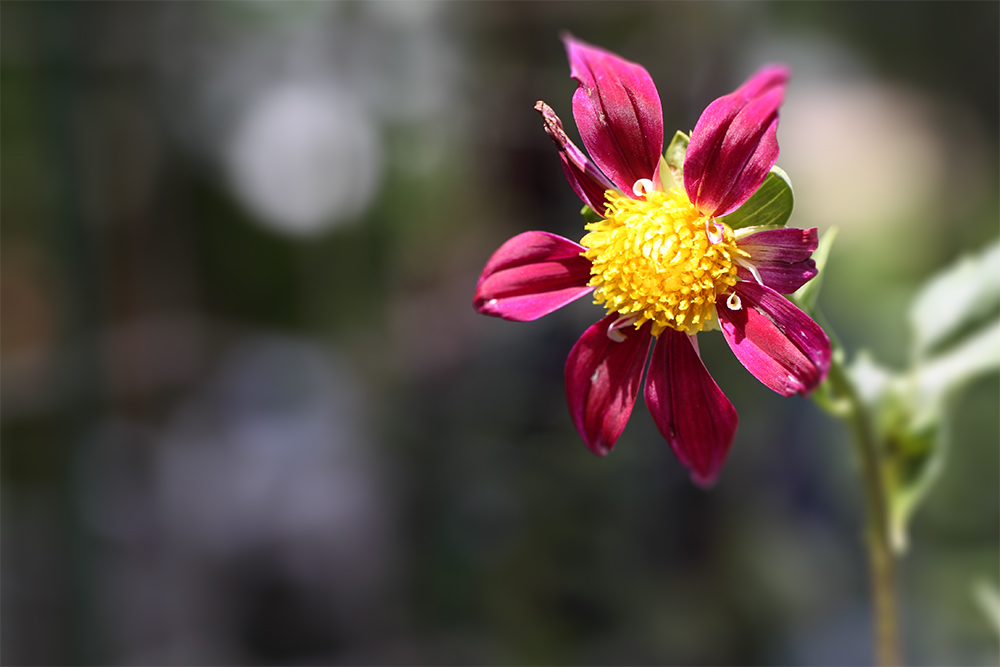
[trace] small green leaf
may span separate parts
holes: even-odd
[[[597,222],[603,219],[603,216],[600,215],[595,211],[588,205],[586,205],[581,209],[581,213],[584,219],[585,224]]]
[[[965,257],[932,277],[917,294],[910,308],[909,317],[914,335],[914,356],[919,359],[948,341],[965,328],[976,324],[1000,306],[1000,241],[996,241],[976,257]]]
[[[783,227],[791,215],[794,203],[794,196],[789,177],[781,168],[774,166],[760,187],[740,208],[720,219],[734,229],[752,226]]]
[[[947,433],[943,422],[926,424],[924,428],[916,429],[912,428],[912,419],[900,414],[901,420],[911,423],[897,423],[890,426],[883,436],[884,449],[882,458],[889,509],[891,543],[897,553],[904,553],[908,544],[908,525],[913,513],[925,497],[943,468],[947,446]]]
[[[828,260],[831,248],[838,232],[837,227],[831,227],[821,235],[817,247],[812,256],[818,271],[817,275],[791,295],[790,299],[804,311],[810,313],[814,311],[822,283],[825,266]]]
[[[675,134],[667,148],[664,155],[665,160],[676,183],[683,184],[683,165],[686,157],[686,153],[690,139],[688,135],[678,131]]]

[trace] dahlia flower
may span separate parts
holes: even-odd
[[[699,332],[718,328],[741,363],[766,386],[785,396],[809,394],[824,380],[830,363],[830,341],[820,326],[785,298],[817,274],[811,255],[817,246],[816,230],[791,229],[779,224],[741,228],[734,215],[764,183],[776,162],[778,112],[790,73],[784,66],[764,66],[731,94],[718,98],[705,109],[688,138],[680,132],[663,157],[663,125],[660,98],[646,69],[613,53],[565,36],[571,76],[578,84],[571,106],[587,155],[569,140],[555,111],[541,101],[536,106],[557,149],[567,181],[583,202],[591,220],[580,243],[543,231],[527,231],[507,241],[489,259],[478,281],[473,305],[481,313],[516,321],[532,321],[590,293],[608,314],[585,332],[569,353],[564,372],[571,419],[587,447],[600,457],[609,453],[622,433],[637,398],[646,361],[650,357],[643,387],[645,402],[659,430],[698,484],[713,483],[734,439],[738,422],[737,412],[703,365],[695,338]]]

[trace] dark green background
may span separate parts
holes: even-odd
[[[845,430],[805,400],[776,397],[745,372],[716,333],[699,337],[705,362],[740,413],[740,431],[718,485],[708,493],[692,486],[640,403],[613,455],[597,460],[579,442],[565,408],[562,371],[567,351],[600,311],[585,300],[532,324],[515,324],[476,316],[470,304],[477,273],[501,241],[529,228],[582,236],[576,201],[533,107],[542,98],[560,113],[572,136],[570,79],[558,35],[565,29],[647,66],[662,95],[667,133],[692,127],[704,105],[736,85],[767,57],[785,57],[796,71],[791,88],[857,81],[926,102],[946,178],[919,196],[931,203],[918,213],[859,228],[845,218],[820,302],[850,351],[867,348],[889,366],[907,362],[906,303],[925,276],[997,236],[999,6],[995,3],[439,3],[415,19],[405,5],[349,3],[3,3],[0,7],[0,223],[2,230],[2,661],[12,664],[869,664],[871,641],[858,485]],[[374,118],[383,151],[377,193],[364,212],[321,234],[300,238],[265,229],[227,185],[216,137],[239,120],[240,103],[198,106],[241,86],[282,84],[295,57],[310,75],[333,76]],[[956,400],[948,467],[913,527],[912,550],[901,562],[907,652],[913,664],[995,664],[998,638],[974,602],[973,585],[998,575],[998,383],[995,375],[978,382]],[[332,495],[295,495],[311,459],[253,450],[264,414],[271,444],[311,428],[301,413],[325,415],[345,473],[300,484]],[[355,518],[340,530],[293,528],[341,512]],[[407,94],[440,80],[424,110],[410,110]],[[848,202],[858,187],[848,171],[834,185]],[[282,470],[276,490],[252,476]],[[319,55],[301,45],[302,34],[327,46]],[[325,563],[344,549],[355,559]],[[331,405],[312,403],[318,386]]]

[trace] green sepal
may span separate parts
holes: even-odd
[[[663,157],[675,181],[679,186],[683,184],[683,168],[690,137],[683,132],[677,131],[667,147]]]
[[[812,255],[818,274],[788,297],[800,308],[807,313],[814,313],[822,283],[825,269],[833,243],[838,232],[838,228],[832,226],[820,236],[817,248]]]
[[[676,180],[671,169],[664,156],[661,155],[659,159],[658,174],[662,189],[665,191],[681,188],[681,184]]]
[[[585,205],[581,210],[581,215],[583,216],[585,224],[588,224],[598,222],[604,219],[603,216],[600,215],[588,205]]]
[[[841,419],[846,419],[850,414],[851,407],[848,401],[837,394],[833,387],[831,382],[827,379],[822,382],[810,396],[817,406],[832,416]]]
[[[789,177],[781,168],[774,166],[758,190],[737,210],[719,219],[733,229],[748,227],[762,227],[773,228],[784,227],[791,215],[794,203],[794,196]]]

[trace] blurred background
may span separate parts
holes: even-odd
[[[869,664],[871,631],[859,485],[846,431],[808,401],[776,397],[742,369],[718,334],[701,336],[702,357],[742,417],[736,443],[717,486],[707,493],[692,486],[640,403],[613,455],[597,460],[580,443],[565,408],[562,370],[569,348],[602,311],[587,299],[531,324],[478,317],[470,307],[475,281],[488,256],[508,237],[533,228],[581,238],[579,207],[533,105],[542,98],[562,116],[572,137],[571,82],[559,35],[564,29],[646,66],[663,99],[666,132],[691,129],[703,107],[768,61],[783,60],[795,69],[779,132],[782,165],[796,187],[795,227],[840,228],[819,304],[851,352],[866,349],[890,368],[907,362],[906,304],[927,275],[998,236],[999,6],[995,3],[489,3],[428,2],[4,3],[0,7],[2,503],[2,661],[6,664]],[[1000,565],[1000,388],[992,374],[955,400],[948,467],[914,522],[911,551],[900,564],[907,653],[913,664],[997,664],[997,636],[973,598],[976,581],[997,582]]]

